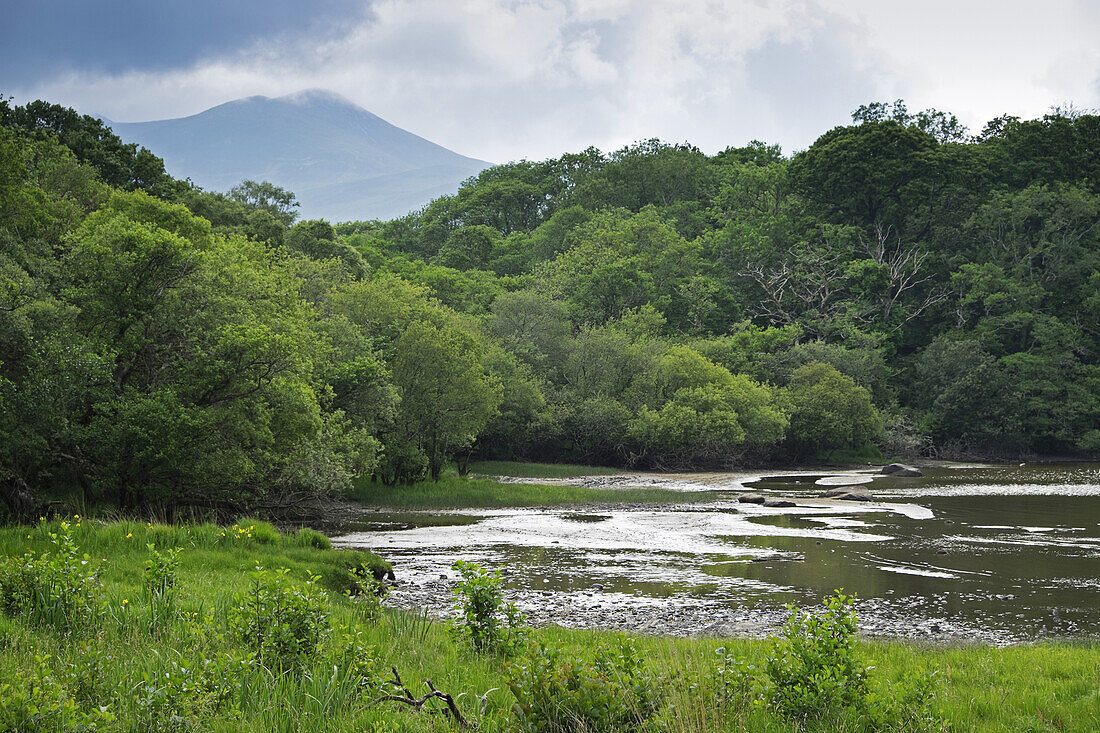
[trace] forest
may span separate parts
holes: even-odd
[[[548,160],[514,162],[489,168],[448,195],[399,220],[333,223],[298,219],[294,194],[268,182],[245,181],[227,193],[205,191],[168,175],[156,153],[123,142],[98,120],[41,100],[20,107],[0,100],[0,496],[0,514],[29,519],[63,495],[120,509],[198,507],[241,511],[296,494],[337,494],[361,476],[394,487],[482,458],[558,461],[646,469],[695,469],[815,461],[870,461],[892,456],[976,457],[1097,456],[1100,445],[1100,115],[1059,108],[1041,119],[998,118],[973,135],[948,113],[873,102],[793,156],[759,141],[708,156],[691,145],[647,140],[607,154],[594,148]]]

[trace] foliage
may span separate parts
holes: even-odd
[[[868,692],[867,671],[857,653],[855,636],[858,629],[852,598],[839,593],[824,600],[823,610],[817,614],[789,607],[791,616],[783,627],[782,634],[763,669],[770,683],[766,693],[768,704],[781,713],[796,720],[835,717],[844,709],[853,709],[861,714],[865,712]]]
[[[245,181],[228,193],[205,192],[167,176],[155,154],[121,142],[99,121],[41,100],[21,107],[0,102],[0,434],[0,513],[31,522],[48,502],[65,499],[172,517],[200,510],[240,516],[344,491],[364,475],[390,485],[441,478],[445,465],[479,458],[695,468],[876,451],[991,455],[1096,453],[1100,412],[1100,156],[1100,117],[1062,109],[1035,121],[1001,117],[972,138],[949,113],[872,102],[793,157],[761,141],[708,156],[690,145],[643,141],[606,154],[596,149],[489,168],[421,211],[391,222],[297,222],[295,194],[268,182]]]
[[[0,729],[14,732],[42,730],[71,731],[95,731],[98,724],[109,724],[113,717],[108,711],[102,709],[84,710],[51,670],[49,656],[35,655],[33,668],[20,675],[0,680]]]
[[[150,615],[150,630],[163,633],[177,611],[178,590],[177,585],[177,573],[179,562],[180,548],[170,548],[162,552],[157,551],[155,545],[148,543],[149,558],[146,562],[143,575],[145,594],[149,603]]]
[[[788,387],[791,412],[789,438],[794,445],[804,450],[830,450],[848,447],[857,448],[878,437],[882,427],[882,421],[867,391],[829,365],[820,363],[810,363],[796,369],[792,376]]]
[[[315,586],[319,576],[310,577],[300,584],[289,579],[289,569],[271,571],[258,567],[251,575],[251,582],[247,592],[235,596],[233,605],[229,610],[228,623],[236,637],[252,652],[259,663],[274,669],[300,669],[318,650],[330,633],[326,595]]]
[[[761,670],[774,646],[765,640],[727,640],[717,659],[726,669],[726,687],[714,682],[717,640],[645,636],[628,643],[634,650],[622,655],[623,639],[599,630],[535,629],[531,637],[557,656],[557,677],[536,650],[531,665],[522,658],[503,668],[499,658],[474,653],[424,614],[384,608],[381,622],[364,620],[359,602],[335,594],[329,607],[332,633],[295,674],[281,674],[256,662],[248,646],[227,625],[234,594],[248,589],[257,559],[269,567],[292,567],[291,575],[319,575],[361,560],[360,553],[300,547],[290,536],[275,544],[258,544],[244,535],[234,540],[215,525],[168,525],[128,521],[105,523],[82,521],[69,524],[74,541],[91,553],[112,558],[99,577],[114,610],[101,623],[76,633],[32,624],[27,618],[0,616],[0,728],[26,730],[228,730],[439,731],[452,725],[430,714],[376,705],[381,677],[390,666],[409,670],[453,695],[462,711],[482,731],[512,730],[525,725],[506,683],[530,681],[537,670],[574,710],[589,711],[600,701],[596,714],[627,721],[635,729],[755,731],[759,730],[940,731],[949,729],[985,731],[1044,729],[1093,730],[1096,716],[1095,674],[1098,650],[1088,644],[1040,643],[1003,648],[983,645],[930,646],[868,641],[858,651],[875,669],[868,691],[869,718],[843,717],[796,725],[764,705],[754,705]],[[144,588],[143,572],[153,540],[160,550],[182,547],[177,571],[178,613],[162,636],[148,634],[142,614],[114,612],[122,599],[138,599]],[[39,527],[0,527],[0,555],[9,556],[30,548],[37,556],[54,548],[49,533],[61,528],[53,519]],[[561,709],[545,696],[547,716]],[[546,688],[532,683],[530,700]],[[741,707],[745,689],[750,708]]]
[[[517,609],[513,603],[505,602],[503,596],[503,583],[499,572],[486,570],[474,563],[459,560],[453,565],[463,578],[453,592],[460,603],[459,610],[460,615],[455,622],[455,627],[459,635],[467,639],[476,651],[510,653],[518,646],[527,633],[524,614]]]
[[[229,198],[252,209],[265,211],[269,213],[286,226],[290,225],[298,215],[293,209],[299,206],[295,194],[268,181],[259,182],[252,180],[244,180],[228,192]]]
[[[614,645],[600,644],[588,658],[574,656],[575,652],[558,645],[531,643],[524,658],[506,665],[506,683],[516,700],[512,708],[522,731],[634,731],[654,715],[662,701],[662,680],[652,672],[631,640],[621,637]]]
[[[93,564],[89,555],[81,552],[70,534],[70,525],[63,521],[56,531],[47,531],[53,546],[52,551],[37,555],[28,550],[21,557],[5,558],[0,562],[0,610],[5,616],[22,618],[34,625],[51,627],[59,631],[74,634],[95,625],[103,618],[106,603],[98,577],[98,568]]]

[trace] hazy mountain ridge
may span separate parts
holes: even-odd
[[[225,103],[188,117],[136,123],[109,123],[124,141],[140,143],[164,159],[167,170],[176,177],[189,178],[204,189],[225,191],[244,179],[267,180],[296,192],[304,219],[321,217],[334,221],[396,217],[420,207],[439,195],[454,192],[462,181],[491,165],[459,154],[391,124],[338,95],[322,90],[311,90],[276,98],[254,96]]]

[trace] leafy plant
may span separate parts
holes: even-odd
[[[713,692],[715,702],[721,709],[747,709],[754,703],[761,700],[762,691],[760,681],[756,675],[757,667],[743,659],[728,654],[725,647],[721,647],[715,651],[719,656],[719,662],[712,676],[707,681]]]
[[[148,543],[149,557],[146,562],[143,575],[145,594],[148,600],[150,615],[150,632],[164,632],[175,614],[177,594],[176,574],[179,564],[180,548],[170,548],[162,553],[156,550],[155,545]]]
[[[525,638],[527,631],[524,614],[513,604],[504,602],[502,589],[503,583],[499,572],[486,570],[475,563],[458,560],[453,567],[460,572],[463,578],[454,592],[460,603],[460,618],[452,623],[461,635],[469,640],[475,649],[480,652],[497,651],[510,652]]]
[[[615,647],[600,645],[590,661],[567,656],[564,647],[531,644],[525,657],[519,663],[506,663],[506,683],[516,700],[512,710],[522,731],[609,731],[634,730],[656,713],[663,696],[659,678],[649,670],[631,641],[624,638]]]
[[[136,708],[137,720],[141,729],[153,731],[180,731],[198,729],[197,718],[208,712],[222,712],[233,713],[249,663],[230,654],[218,654],[211,658],[200,657],[193,662],[168,658],[163,659],[155,652],[152,665],[142,673],[141,680],[132,693]]]
[[[115,717],[104,707],[85,710],[52,672],[49,666],[50,655],[35,655],[33,668],[30,673],[0,680],[0,731],[95,731],[98,723],[107,723]]]
[[[344,590],[344,594],[349,598],[356,596],[358,616],[362,619],[372,623],[378,621],[382,616],[383,607],[382,600],[388,592],[387,586],[376,578],[371,568],[365,564],[360,564],[358,568],[352,571],[353,580],[353,587]]]
[[[852,597],[839,592],[824,599],[824,609],[820,614],[788,607],[792,613],[782,630],[781,636],[764,666],[770,685],[767,695],[769,705],[785,716],[798,720],[827,716],[845,708],[861,711],[866,708],[868,667],[864,666],[856,651],[855,638],[858,628]]]
[[[257,661],[269,667],[283,669],[299,667],[317,652],[329,633],[327,598],[315,583],[319,576],[311,576],[302,584],[294,583],[289,577],[289,569],[269,571],[259,567],[252,574],[248,593],[236,595],[228,616],[229,624],[238,639],[254,654]]]
[[[51,626],[60,631],[70,633],[94,624],[102,618],[105,604],[101,585],[89,555],[81,553],[69,532],[69,523],[61,522],[59,532],[47,532],[55,550],[38,556],[28,551],[21,556],[0,561],[0,611],[11,617],[21,617],[34,625]]]

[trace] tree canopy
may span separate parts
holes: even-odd
[[[1056,112],[1036,121],[1000,117],[972,138],[948,113],[873,102],[794,157],[758,141],[709,156],[690,145],[645,141],[607,154],[594,150],[491,167],[416,213],[388,222],[297,221],[295,194],[268,182],[246,181],[222,194],[171,179],[154,153],[120,141],[102,122],[42,101],[18,107],[0,101],[0,430],[0,505],[27,515],[51,497],[73,493],[124,507],[252,506],[298,493],[337,492],[361,476],[393,484],[439,476],[448,462],[476,456],[687,468],[831,457],[847,450],[922,450],[944,455],[1094,454],[1100,450],[1100,169],[1100,117]]]

